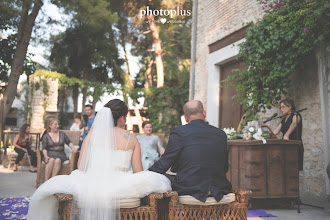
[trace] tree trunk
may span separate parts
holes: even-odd
[[[135,116],[136,116],[138,121],[139,133],[143,133],[142,126],[142,118],[139,110],[137,106],[136,101],[134,101],[134,108]]]
[[[153,87],[153,81],[151,72],[153,63],[154,63],[154,60],[151,60],[148,64],[148,65],[145,75],[145,82],[144,86],[147,90],[148,89]]]
[[[78,110],[77,111],[78,107],[78,102],[79,88],[78,84],[75,84],[73,87],[72,93],[73,103],[74,108],[73,115],[73,120],[74,118],[77,114]]]
[[[127,68],[127,74],[130,75],[130,69],[129,65],[128,56],[126,49],[126,45],[125,42],[122,42],[124,53],[125,61]]]
[[[23,3],[22,8],[22,12],[18,28],[17,39],[17,44],[14,55],[13,62],[12,62],[10,75],[8,80],[8,84],[5,92],[4,99],[4,112],[0,112],[0,114],[3,114],[3,121],[0,123],[4,123],[6,116],[11,108],[13,102],[17,93],[17,86],[19,78],[23,71],[24,61],[26,57],[27,50],[31,37],[32,30],[34,26],[35,20],[37,16],[39,11],[43,4],[42,0],[36,0],[31,11],[29,1],[22,1]],[[29,15],[29,10],[31,12]]]
[[[84,111],[84,107],[86,103],[87,95],[87,88],[85,87],[86,88],[82,88],[82,96],[83,94],[82,103],[82,111]],[[87,66],[83,68],[83,80],[88,80],[88,70]]]
[[[102,88],[94,88],[93,97],[92,105],[95,110],[95,107],[97,103],[100,99],[101,95],[102,97],[103,92]]]
[[[96,105],[96,104],[98,100],[94,98],[93,97],[92,106],[94,110]]]
[[[131,112],[128,112],[127,117],[127,130],[133,133],[134,131],[132,119],[132,117],[130,113]]]
[[[155,58],[157,73],[157,88],[165,86],[164,85],[164,68],[162,58],[162,56],[161,41],[159,37],[159,32],[156,25],[154,21],[154,17],[152,14],[147,16],[150,30],[151,30],[154,41],[155,53]]]

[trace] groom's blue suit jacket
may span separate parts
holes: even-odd
[[[231,189],[231,184],[226,177],[229,167],[227,145],[227,138],[225,133],[221,130],[208,124],[202,120],[194,120],[186,125],[177,127],[172,130],[170,135],[168,144],[164,154],[149,170],[152,171],[163,174],[171,167],[171,171],[177,173],[177,176],[166,175],[171,181],[173,191],[177,191],[179,195],[190,195],[203,202],[207,199],[208,195],[211,194],[218,201],[222,199],[223,195],[228,194]]]

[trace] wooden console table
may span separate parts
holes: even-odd
[[[262,141],[252,140],[248,141],[242,140],[229,140],[228,143],[230,168],[226,178],[231,182],[234,189],[240,189],[251,190],[252,194],[251,198],[288,198],[297,199],[299,196],[299,182],[298,159],[298,147],[301,142],[292,140],[267,139],[267,143],[263,145]]]

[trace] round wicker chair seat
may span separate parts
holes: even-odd
[[[119,207],[122,208],[135,208],[140,206],[141,204],[141,200],[138,198],[123,198],[119,200]],[[81,207],[82,209],[83,205],[79,200],[77,204],[80,209]],[[103,203],[99,205],[105,204]],[[69,199],[72,200],[72,198]]]
[[[159,200],[163,198],[163,194],[152,194],[142,199],[146,204],[142,205],[140,204],[141,199],[136,198],[121,200],[120,209],[120,220],[135,220],[139,219],[154,220],[159,220],[163,218],[158,218],[158,211],[157,204],[158,204],[156,200]],[[59,193],[54,195],[59,200],[58,219],[60,220],[79,219],[78,214],[78,208],[72,209],[73,196],[69,194],[63,194]],[[137,202],[140,206],[136,207]],[[126,202],[126,204],[123,203]],[[130,205],[130,209],[129,206],[127,206]]]
[[[218,203],[214,197],[208,197],[206,201],[204,202],[202,202],[191,196],[186,195],[177,197],[180,204],[191,205],[199,205],[206,206],[213,205],[228,204],[235,201],[235,195],[234,193],[230,193],[228,194],[223,196],[223,197]]]

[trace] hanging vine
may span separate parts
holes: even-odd
[[[325,47],[327,51],[330,51],[330,2],[327,0],[282,0],[265,0],[260,2],[265,13],[264,18],[256,23],[251,23],[246,34],[246,41],[240,44],[239,57],[243,57],[249,68],[243,71],[238,70],[236,75],[228,77],[225,81],[230,81],[230,85],[235,87],[238,92],[236,96],[239,103],[244,105],[250,114],[265,110],[277,105],[279,100],[291,90],[292,92],[295,87],[294,73],[300,73],[307,55],[319,47]]]

